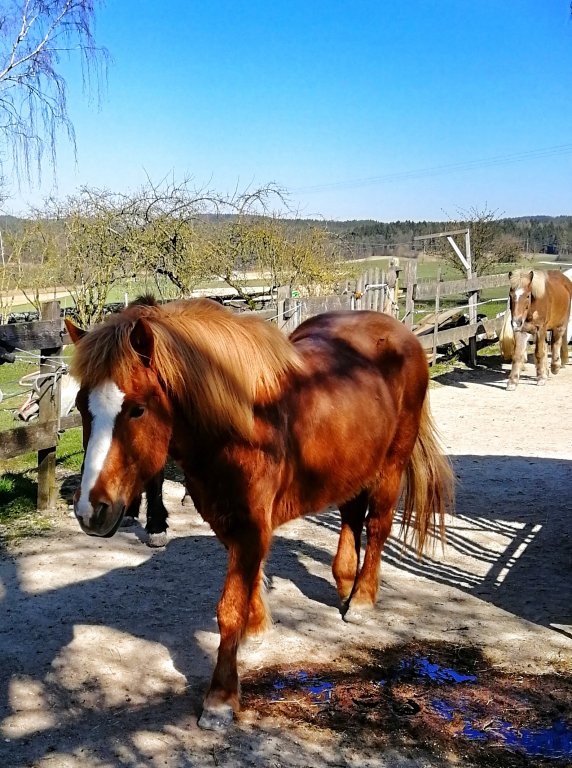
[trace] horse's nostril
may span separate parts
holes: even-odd
[[[108,512],[110,505],[106,503],[98,503],[94,508],[94,516],[96,520],[103,516]]]

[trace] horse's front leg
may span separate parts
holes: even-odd
[[[511,391],[515,389],[519,381],[520,374],[526,362],[526,355],[528,334],[518,330],[515,334],[515,347],[512,360],[511,370],[507,384],[507,390]]]
[[[148,546],[155,548],[165,547],[167,541],[167,535],[168,523],[167,525],[168,512],[164,504],[162,496],[162,492],[164,477],[164,469],[146,485],[147,511],[147,516],[146,529],[148,536]]]
[[[537,385],[544,385],[548,378],[548,368],[546,342],[546,328],[542,327],[538,329],[535,348],[535,359],[536,363]]]
[[[198,724],[202,728],[210,730],[224,730],[232,723],[234,713],[240,710],[240,691],[237,667],[237,651],[248,623],[252,596],[261,573],[261,566],[268,549],[270,537],[262,534],[260,530],[253,525],[249,530],[241,530],[239,538],[224,537],[228,550],[228,565],[226,579],[217,612],[220,638],[217,660],[211,683],[203,704],[203,710]]]

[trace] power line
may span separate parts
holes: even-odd
[[[390,183],[405,180],[424,178],[478,169],[553,157],[572,153],[572,144],[564,144],[557,146],[517,153],[472,160],[451,164],[370,177],[359,179],[325,183],[292,189],[292,193],[311,193],[329,190],[342,189],[351,189],[371,185]]]

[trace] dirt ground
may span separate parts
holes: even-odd
[[[544,387],[535,386],[530,365],[516,392],[505,392],[507,367],[445,374],[431,389],[432,410],[458,477],[456,516],[447,520],[448,542],[420,561],[394,536],[385,548],[378,612],[367,626],[350,626],[340,619],[330,567],[339,525],[336,511],[293,522],[277,533],[267,571],[274,628],[257,644],[248,644],[241,653],[244,709],[236,725],[225,734],[199,731],[196,721],[217,648],[216,606],[224,574],[226,553],[194,510],[181,505],[182,487],[170,481],[166,489],[171,521],[169,544],[162,551],[147,548],[142,528],[125,529],[107,541],[82,535],[64,502],[54,516],[54,529],[49,535],[23,542],[0,558],[0,767],[53,768],[234,766],[383,768],[572,765],[572,445],[569,422],[572,365]]]

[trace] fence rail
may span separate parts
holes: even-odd
[[[14,353],[40,350],[39,360],[41,373],[45,374],[39,395],[40,408],[38,421],[33,424],[2,431],[0,443],[0,461],[34,451],[38,453],[38,510],[55,506],[55,456],[59,435],[64,431],[82,424],[78,413],[60,418],[61,376],[52,375],[59,369],[63,347],[71,342],[60,316],[60,302],[52,301],[43,305],[42,320],[0,325],[0,352],[7,359]],[[373,270],[363,275],[357,283],[355,289],[335,296],[291,298],[288,291],[280,289],[277,309],[267,309],[257,313],[266,319],[274,321],[286,332],[290,332],[305,319],[321,312],[339,309],[368,309],[390,312],[411,326],[416,302],[432,300],[445,296],[469,294],[485,289],[508,285],[508,274],[461,280],[416,282],[416,262],[410,261],[400,286],[397,272]],[[485,320],[439,331],[439,317],[436,311],[434,324],[418,336],[423,348],[434,353],[438,346],[461,342],[468,343],[482,333],[490,337],[501,328],[499,320]],[[405,311],[399,307],[399,295],[405,298]]]

